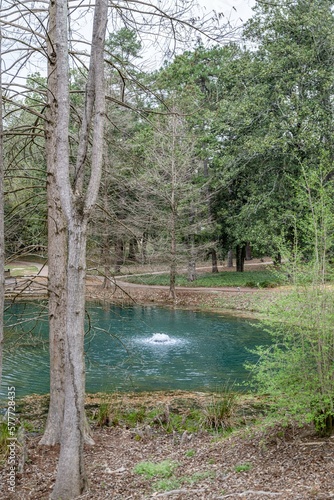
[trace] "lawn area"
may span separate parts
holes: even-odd
[[[14,264],[16,263],[13,264],[5,265],[5,270],[9,269],[10,271],[11,276],[17,277],[22,276],[29,276],[33,274],[37,274],[38,270],[37,266],[32,265]]]
[[[263,288],[279,286],[286,282],[286,278],[281,274],[273,270],[264,270],[262,271],[228,272],[212,273],[204,273],[198,274],[198,278],[194,282],[189,282],[185,274],[181,274],[176,277],[176,286],[197,287],[244,287]],[[124,278],[124,281],[138,284],[151,285],[169,285],[169,274],[149,274],[147,275],[133,276]]]

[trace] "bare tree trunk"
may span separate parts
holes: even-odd
[[[107,289],[111,287],[110,272],[111,274],[111,258],[110,245],[111,241],[110,228],[110,221],[107,216],[109,202],[108,197],[108,180],[104,185],[103,199],[103,203],[105,212],[104,214],[103,229],[102,254],[102,261],[104,264],[104,275],[103,288]]]
[[[103,241],[102,248],[104,264],[104,273],[103,288],[107,289],[111,288],[111,281],[109,277],[110,276],[111,268],[111,263],[110,244],[110,240],[109,235],[107,232],[103,237]]]
[[[213,247],[210,251],[212,260],[212,273],[217,273],[219,272],[218,268],[218,264],[217,253],[215,249]]]
[[[132,262],[136,262],[136,255],[138,251],[138,245],[136,237],[131,237],[129,243],[129,247],[128,260]]]
[[[67,499],[74,498],[82,494],[86,487],[86,478],[83,457],[85,419],[84,405],[85,391],[85,368],[83,342],[84,338],[85,292],[86,258],[86,239],[87,235],[86,224],[84,220],[76,220],[75,214],[68,230],[68,262],[67,266],[68,282],[67,319],[65,345],[65,397],[64,420],[62,428],[60,453],[56,481],[52,496],[53,500],[61,498]]]
[[[232,268],[233,266],[233,250],[231,249],[229,249],[227,259],[227,266],[228,268]]]
[[[246,248],[246,253],[245,260],[247,261],[252,260],[251,244],[248,242],[247,241]]]
[[[65,344],[66,310],[67,297],[66,290],[66,263],[67,259],[66,250],[67,245],[66,230],[66,225],[59,201],[59,196],[55,182],[54,173],[48,172],[47,192],[48,198],[48,273],[49,311],[49,339],[50,361],[50,399],[48,417],[44,435],[39,444],[49,445],[53,445],[60,442],[61,433],[64,414],[64,405],[65,397],[64,393],[65,373]]]
[[[142,243],[141,258],[142,264],[146,264],[147,262],[147,249],[148,235],[148,231],[145,230],[143,233],[142,238]]]
[[[192,282],[196,280],[197,276],[196,269],[196,255],[194,239],[194,235],[190,235],[189,240],[190,238],[189,247],[189,254],[190,252],[188,263],[188,281]]]
[[[124,263],[124,248],[123,241],[121,238],[117,237],[115,244],[115,263],[114,270],[116,274],[120,272],[121,271],[121,267]]]
[[[57,118],[57,105],[55,97],[57,92],[56,63],[55,57],[48,57],[48,104],[46,113],[45,128],[47,163],[47,189],[48,211],[48,282],[49,304],[49,339],[50,361],[50,399],[47,423],[44,434],[39,444],[54,445],[60,442],[64,413],[65,396],[64,392],[65,374],[65,353],[64,349],[66,321],[66,265],[67,259],[66,250],[67,246],[66,229],[66,224],[61,207],[59,195],[55,177],[56,159],[56,147],[54,129]],[[48,53],[52,55],[52,47],[55,35],[55,6],[52,2],[50,8],[54,11],[50,16],[48,47]]]
[[[176,300],[176,291],[175,287],[176,281],[176,273],[177,269],[176,262],[176,214],[173,209],[172,215],[171,226],[171,236],[170,259],[170,275],[169,292],[168,297],[173,300]]]
[[[244,270],[244,264],[246,252],[246,246],[244,245],[237,245],[236,250],[236,271],[239,272],[243,272]]]
[[[4,180],[4,164],[3,141],[3,118],[2,79],[2,34],[0,28],[0,387],[2,380],[2,371],[3,349],[3,323],[4,301],[4,288],[5,284],[4,273],[4,259],[5,255],[4,248],[4,188],[3,184]]]

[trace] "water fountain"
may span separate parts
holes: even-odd
[[[224,316],[187,310],[173,310],[150,306],[146,307],[136,306],[124,308],[113,305],[89,305],[91,332],[86,336],[85,345],[87,392],[109,391],[184,390],[216,390],[228,381],[241,383],[249,376],[243,366],[246,361],[256,361],[257,357],[248,351],[256,345],[268,345],[270,335],[241,318]],[[15,385],[18,396],[34,393],[46,394],[49,390],[49,379],[48,368],[49,360],[47,343],[48,335],[47,322],[42,320],[38,324],[39,330],[38,339],[33,342],[30,333],[25,341],[21,331],[6,338],[8,343],[5,347],[3,387]],[[25,304],[17,302],[6,313],[10,322],[14,323],[22,316],[22,329],[29,331],[35,324],[40,311],[38,303],[29,302]]]

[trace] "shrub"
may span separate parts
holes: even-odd
[[[247,367],[252,371],[257,388],[262,391],[271,395],[278,411],[295,417],[300,423],[313,422],[317,430],[323,434],[331,434],[333,430],[334,408],[334,343],[333,338],[334,310],[334,293],[332,289],[322,284],[297,287],[288,295],[280,299],[275,305],[268,320],[265,325],[272,334],[274,343],[270,348],[259,347],[256,352],[261,356],[258,364]]]

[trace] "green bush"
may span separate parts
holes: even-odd
[[[275,305],[265,326],[271,332],[273,339],[273,344],[270,348],[259,347],[256,352],[261,357],[257,365],[247,366],[253,374],[257,389],[270,394],[276,406],[278,412],[296,418],[300,423],[313,422],[317,430],[323,434],[333,434],[334,404],[334,338],[333,334],[334,316],[334,292],[329,286],[316,284],[297,287],[289,294],[281,298]]]

